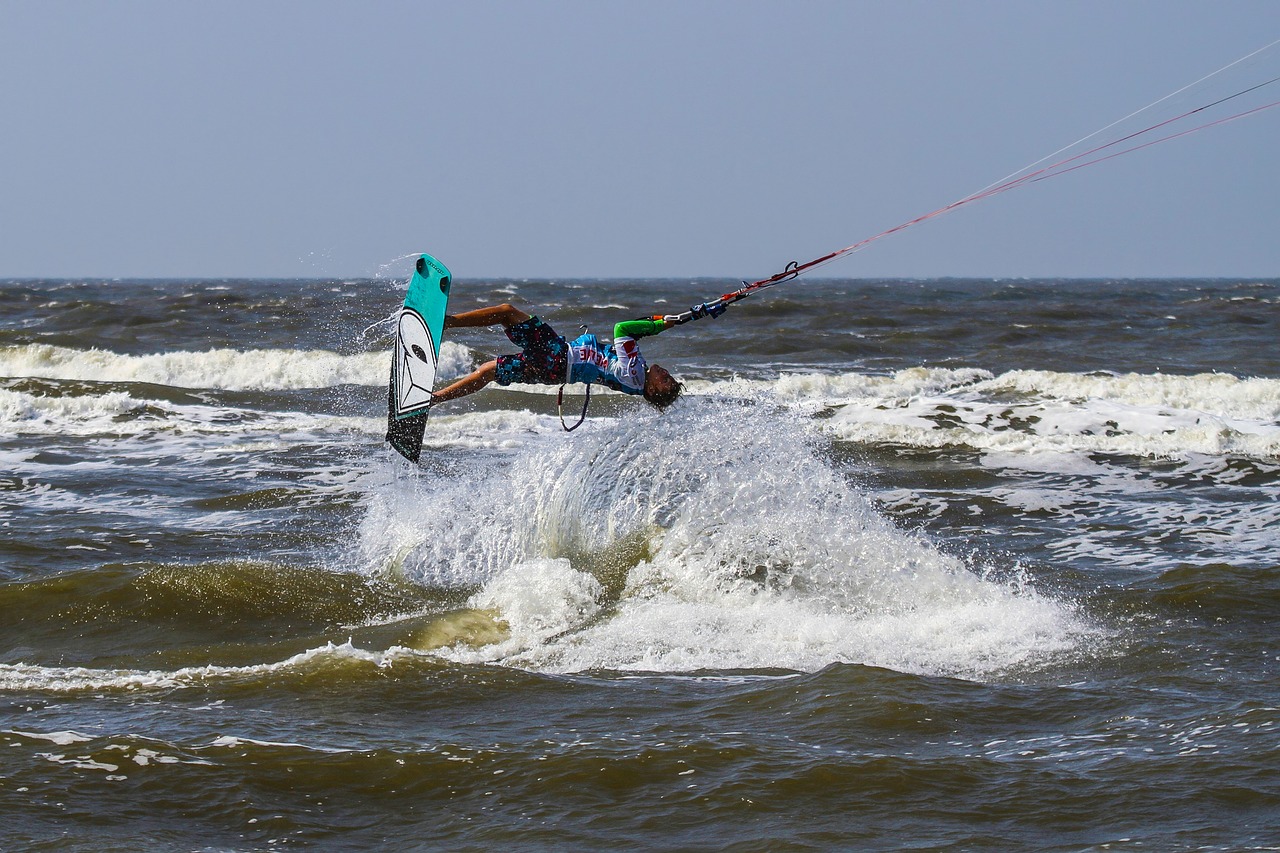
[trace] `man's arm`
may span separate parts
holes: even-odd
[[[619,323],[615,325],[614,340],[622,337],[639,338],[658,334],[666,329],[703,317],[718,317],[727,310],[728,305],[720,300],[712,303],[705,303],[695,306],[683,314],[671,315],[655,315],[650,318],[643,318]]]
[[[636,339],[658,334],[669,326],[663,318],[644,318],[616,323],[614,330],[614,340],[624,337]]]

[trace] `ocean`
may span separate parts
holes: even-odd
[[[794,280],[641,345],[686,384],[683,399],[662,414],[638,400],[597,389],[582,429],[562,431],[553,387],[494,387],[433,412],[417,468],[384,445],[391,324],[408,284],[406,271],[368,280],[0,280],[0,848],[7,851],[532,850],[759,851],[842,850],[1280,850],[1280,280]],[[584,326],[607,338],[618,320],[681,310],[739,286],[733,281],[460,280],[454,281],[453,312],[510,300],[572,337]],[[444,341],[440,375],[450,379],[511,346],[496,329],[457,329]],[[568,395],[565,420],[576,421],[581,394]]]

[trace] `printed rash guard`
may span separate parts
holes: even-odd
[[[589,384],[597,382],[615,390],[634,395],[643,394],[645,380],[646,364],[635,339],[658,334],[667,327],[662,319],[639,319],[615,324],[613,344],[602,345],[595,335],[586,333],[569,343],[568,382]]]

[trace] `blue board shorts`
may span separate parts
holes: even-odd
[[[521,353],[497,357],[496,383],[503,386],[514,383],[558,385],[564,383],[567,375],[568,345],[566,340],[535,315],[526,320],[508,327],[506,333],[509,339],[521,348]]]

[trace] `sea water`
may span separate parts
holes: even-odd
[[[390,324],[407,282],[396,278],[340,281],[3,281],[0,290],[0,844],[5,850],[566,849],[731,850],[839,849],[1236,850],[1280,847],[1280,652],[1274,639],[1280,588],[1280,280],[794,281],[641,344],[685,383],[684,397],[666,413],[598,388],[582,429],[562,431],[553,387],[494,387],[433,412],[417,468],[383,445]],[[729,281],[459,281],[452,311],[511,300],[572,337],[584,325],[605,338],[617,320],[681,310],[734,287]],[[510,345],[496,328],[454,330],[442,348],[441,377],[455,378]]]

